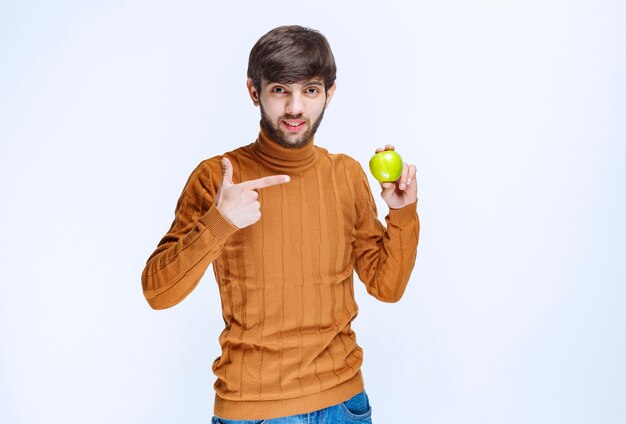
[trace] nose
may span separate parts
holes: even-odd
[[[303,99],[300,93],[296,92],[290,95],[287,103],[285,112],[290,115],[299,115],[303,113]]]

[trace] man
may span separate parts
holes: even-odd
[[[359,163],[345,155],[332,154],[314,144],[313,136],[335,91],[336,64],[326,38],[317,31],[297,26],[278,27],[259,39],[249,56],[247,88],[253,103],[261,108],[261,131],[256,142],[202,162],[191,175],[178,202],[172,226],[149,259],[141,278],[145,297],[154,309],[171,307],[190,294],[211,262],[219,288],[225,327],[220,337],[222,355],[214,362],[213,371],[217,375],[214,423],[268,422],[277,423],[304,422],[371,422],[371,412],[361,373],[362,351],[350,326],[358,311],[353,292],[353,271],[357,272],[370,294],[383,301],[397,302],[404,292],[415,261],[419,230],[415,166],[406,164],[398,182],[382,184],[382,197],[389,207],[386,230],[379,221],[367,179]]]

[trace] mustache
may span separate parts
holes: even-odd
[[[293,114],[286,114],[281,117],[283,119],[298,119],[302,118],[303,114],[291,115]]]

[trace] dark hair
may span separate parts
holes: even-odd
[[[334,84],[336,76],[336,65],[328,40],[319,32],[309,28],[294,25],[292,26],[281,26],[270,31],[261,37],[253,47],[249,56],[247,75],[257,90],[261,91],[261,80],[265,79],[270,82],[289,83],[300,82],[315,77],[322,77],[326,91]]]

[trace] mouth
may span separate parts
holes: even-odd
[[[297,132],[301,131],[304,127],[307,121],[294,119],[289,119],[287,120],[281,120],[282,127],[288,132]]]

